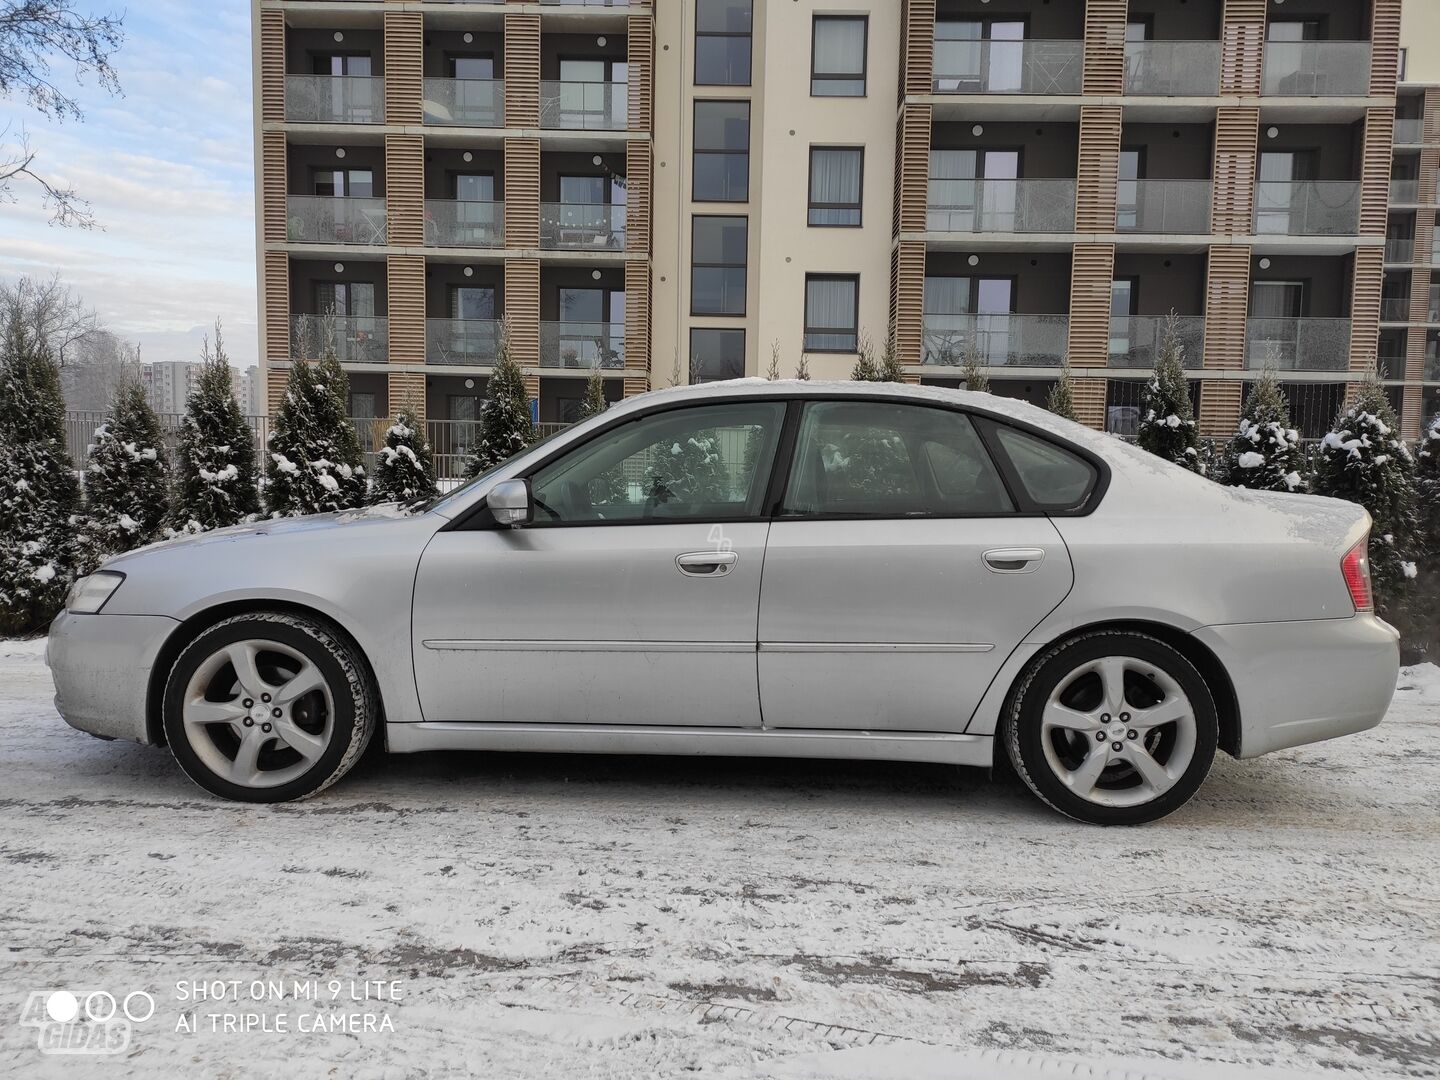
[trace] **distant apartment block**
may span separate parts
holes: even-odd
[[[198,363],[178,361],[164,361],[141,364],[141,380],[152,408],[161,415],[176,415],[185,413],[187,399],[194,386],[202,365]]]

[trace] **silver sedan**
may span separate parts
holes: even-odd
[[[1185,803],[1203,782],[1218,748],[1240,759],[1373,728],[1387,711],[1398,669],[1398,634],[1372,613],[1367,560],[1368,514],[1349,502],[1226,489],[1108,437],[1013,400],[932,388],[746,380],[642,395],[575,426],[429,504],[259,523],[154,546],[116,558],[77,585],[48,642],[61,716],[97,736],[168,745],[183,771],[209,793],[265,803],[307,797],[341,778],[377,734],[389,751],[472,750],[870,758],[991,767],[1006,758],[1038,797],[1063,813],[1098,824],[1156,820]]]

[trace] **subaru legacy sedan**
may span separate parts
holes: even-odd
[[[115,558],[76,584],[48,639],[60,713],[72,726],[99,736],[166,746],[193,782],[225,799],[270,803],[310,796],[340,779],[377,735],[389,751],[481,750],[888,759],[990,768],[1006,758],[1037,797],[1064,814],[1095,824],[1144,823],[1172,812],[1196,794],[1218,749],[1240,759],[1362,731],[1382,720],[1396,683],[1399,635],[1371,610],[1367,512],[1340,500],[1229,489],[1032,406],[983,394],[896,385],[745,380],[640,395],[570,428],[428,504],[256,523],[153,546]]]

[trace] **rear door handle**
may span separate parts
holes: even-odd
[[[1032,572],[1039,568],[1045,556],[1044,548],[1004,548],[985,551],[982,557],[985,564],[989,570],[996,573],[1015,574]]]
[[[676,564],[680,571],[688,576],[703,577],[720,577],[730,573],[739,558],[735,551],[706,551],[680,554],[676,558]]]

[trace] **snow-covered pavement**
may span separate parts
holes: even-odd
[[[190,785],[164,751],[92,740],[57,719],[39,643],[0,643],[0,920],[0,1076],[102,1076],[332,1075],[358,1078],[458,1074],[492,1077],[1027,1077],[1434,1076],[1440,1065],[1440,670],[1407,668],[1389,718],[1376,732],[1241,764],[1222,756],[1194,803],[1161,824],[1105,831],[1060,819],[1015,784],[949,768],[892,764],[458,755],[370,758],[340,784],[310,802],[270,808],[221,803]],[[59,990],[151,993],[157,1008],[117,1057],[42,1056],[36,1046],[48,1029],[18,1023],[29,994]]]

